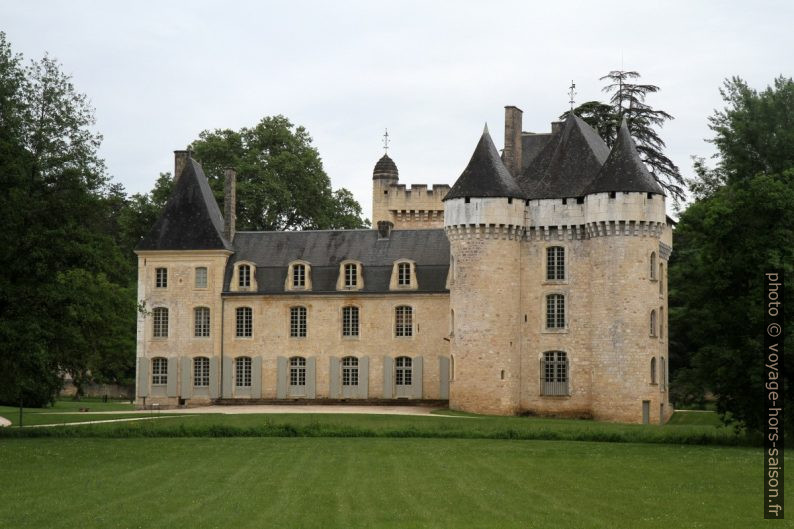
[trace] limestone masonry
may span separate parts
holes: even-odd
[[[292,232],[236,232],[235,227],[235,171],[226,170],[224,216],[215,200],[201,166],[185,151],[175,151],[175,187],[159,220],[137,247],[139,300],[136,398],[139,406],[203,405],[211,402],[322,401],[361,400],[392,403],[397,399],[449,401],[449,408],[479,413],[572,416],[627,422],[665,422],[670,416],[667,373],[667,264],[672,248],[672,222],[665,215],[665,193],[641,161],[625,122],[611,150],[587,123],[575,116],[553,124],[550,134],[522,132],[522,110],[509,105],[506,110],[504,150],[500,156],[486,127],[469,162],[453,186],[400,185],[397,165],[385,154],[373,171],[373,225],[378,229]]]

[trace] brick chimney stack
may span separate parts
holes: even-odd
[[[235,235],[236,219],[236,171],[232,168],[226,168],[224,172],[225,177],[224,188],[224,237],[231,243]]]
[[[187,163],[190,154],[188,150],[175,150],[174,153],[175,165],[173,177],[175,183],[181,175]]]
[[[505,106],[505,113],[504,155],[504,162],[507,168],[513,176],[517,177],[521,171],[522,159],[522,142],[521,138],[522,130],[522,118],[523,114],[522,110],[514,106]]]

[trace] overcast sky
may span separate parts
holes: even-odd
[[[515,105],[524,110],[524,131],[544,132],[568,105],[568,85],[577,83],[577,103],[602,97],[599,77],[614,69],[638,70],[643,80],[663,88],[648,103],[676,116],[662,131],[669,155],[687,177],[692,174],[690,155],[709,156],[707,117],[722,104],[718,91],[723,79],[738,74],[759,90],[780,74],[791,76],[794,59],[794,3],[788,1],[662,2],[530,2],[329,1],[323,2],[148,2],[22,1],[0,0],[0,30],[5,31],[15,51],[38,60],[46,51],[59,60],[79,91],[87,94],[96,110],[97,128],[105,136],[101,152],[113,177],[130,192],[148,192],[160,172],[173,170],[172,150],[183,148],[204,129],[253,126],[262,116],[280,114],[309,129],[334,187],[349,187],[370,216],[372,167],[382,154],[382,134],[387,126],[392,139],[389,154],[397,162],[402,183],[453,183],[465,166],[486,121],[499,148],[503,145],[504,105]]]

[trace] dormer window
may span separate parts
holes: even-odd
[[[250,288],[251,284],[251,267],[248,265],[240,265],[238,273],[238,287],[243,288]]]
[[[308,291],[312,289],[311,266],[307,261],[294,261],[289,263],[284,286],[285,291],[297,290],[302,291]]]
[[[406,259],[401,259],[394,262],[393,265],[389,288],[392,290],[415,290],[418,288],[418,284],[416,276],[416,265],[413,261]]]
[[[356,288],[358,280],[358,275],[357,266],[353,263],[344,265],[344,274],[345,288]]]
[[[364,288],[363,266],[360,262],[352,260],[345,260],[340,264],[337,282],[337,290],[353,290],[358,291]]]
[[[250,262],[237,262],[231,284],[233,290],[242,291],[257,291],[257,286],[255,274],[255,264],[249,261]]]
[[[293,288],[305,288],[306,282],[306,269],[305,265],[301,264],[294,264],[292,272],[292,284]]]

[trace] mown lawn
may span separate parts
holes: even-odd
[[[234,528],[470,527],[561,528],[750,528],[771,526],[762,519],[761,457],[758,448],[679,446],[652,444],[493,440],[346,438],[140,438],[132,439],[1,439],[2,479],[0,483],[0,527],[38,527],[83,528],[103,527]]]

